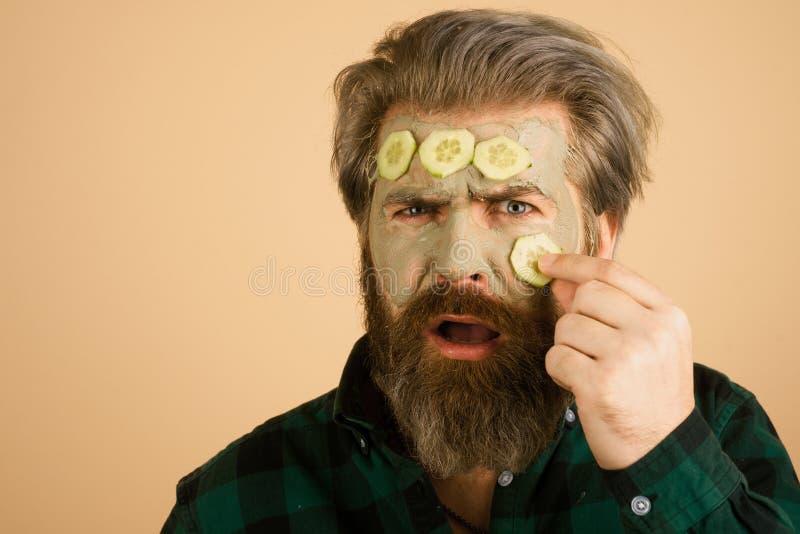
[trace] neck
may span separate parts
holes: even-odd
[[[446,506],[472,523],[484,530],[488,530],[491,516],[491,509],[494,487],[497,482],[498,472],[479,468],[455,475],[446,479],[430,478],[440,501]],[[470,532],[455,521],[448,517],[455,533]]]

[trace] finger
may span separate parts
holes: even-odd
[[[539,258],[537,266],[543,273],[554,278],[567,280],[580,284],[592,279],[598,279],[627,293],[640,304],[648,308],[655,308],[664,304],[668,301],[667,297],[654,285],[635,272],[616,261],[612,260],[579,254],[565,253],[561,254],[548,254]]]
[[[626,325],[632,325],[640,322],[647,310],[638,303],[628,294],[600,280],[594,279],[579,285],[575,291],[568,312],[582,315],[594,319],[614,328],[621,329]]]
[[[569,312],[572,306],[575,293],[578,287],[578,284],[567,280],[553,279],[549,284],[551,291],[560,307],[560,311],[559,315]]]
[[[611,327],[592,318],[573,313],[567,313],[558,319],[555,326],[554,343],[566,345],[588,356],[596,359],[609,357],[620,346],[622,335],[621,331]]]
[[[591,377],[593,361],[585,355],[568,346],[557,344],[548,350],[545,356],[545,363],[546,371],[559,386],[573,393],[583,385],[591,383]]]

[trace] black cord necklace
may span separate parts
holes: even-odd
[[[438,500],[440,508],[450,517],[458,523],[465,527],[471,532],[475,534],[489,534],[489,531],[481,528],[466,519],[448,507],[440,500]]]

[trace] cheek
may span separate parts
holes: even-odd
[[[565,183],[554,192],[556,204],[558,208],[558,213],[554,221],[550,235],[553,240],[563,248],[564,252],[571,253],[578,253],[580,244],[580,213],[576,203],[577,195],[570,184]]]
[[[393,307],[401,307],[414,295],[421,285],[426,273],[427,265],[426,261],[430,253],[423,242],[413,236],[395,235],[383,232],[381,228],[375,228],[372,234],[372,257],[382,289],[382,293]]]
[[[425,276],[426,268],[425,253],[407,249],[402,252],[395,250],[395,254],[391,254],[386,260],[384,264],[384,270],[391,278],[390,282],[393,288],[389,297],[401,297],[413,293],[419,285],[420,280]]]

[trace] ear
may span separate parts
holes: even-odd
[[[597,219],[598,227],[598,236],[597,257],[608,259],[613,259],[617,240],[618,223],[616,217],[610,214],[606,211],[601,214]]]

